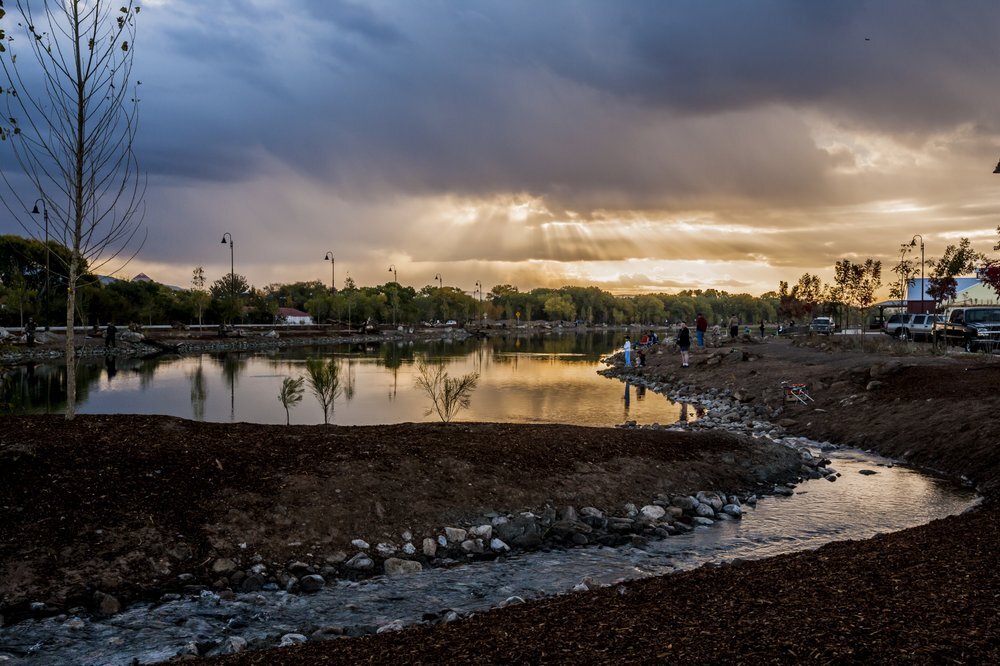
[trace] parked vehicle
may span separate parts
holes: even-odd
[[[899,337],[902,328],[904,328],[909,322],[912,315],[906,314],[900,314],[898,313],[891,316],[886,321],[882,331],[893,337]]]
[[[970,306],[952,308],[947,312],[945,320],[937,325],[934,334],[934,340],[960,345],[967,351],[990,351],[1000,348],[1000,306]]]
[[[830,335],[834,333],[836,327],[834,321],[828,317],[818,317],[813,319],[809,326],[809,329],[811,333]]]
[[[945,320],[944,315],[922,314],[910,315],[909,322],[900,328],[899,336],[903,339],[919,340],[924,339],[928,340],[932,338],[936,323],[939,324]]]

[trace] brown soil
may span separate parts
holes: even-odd
[[[692,357],[692,368],[681,369],[675,352],[651,353],[641,375],[687,385],[691,394],[715,385],[741,391],[746,399],[784,407],[779,420],[791,432],[869,448],[978,483],[988,500],[979,511],[867,541],[834,543],[814,551],[658,578],[481,613],[461,622],[355,639],[311,643],[291,649],[234,655],[221,661],[234,664],[546,662],[756,663],[801,661],[840,662],[995,663],[1000,657],[1000,570],[995,566],[1000,527],[993,511],[999,482],[997,447],[1000,365],[982,355],[899,355],[893,350],[858,352],[826,340],[802,347],[782,341],[748,342]],[[129,599],[184,570],[208,578],[207,566],[218,555],[238,556],[241,541],[275,561],[306,556],[294,542],[318,556],[352,538],[395,539],[406,528],[417,534],[492,509],[500,511],[563,504],[610,506],[664,492],[752,484],[757,478],[739,463],[779,465],[770,452],[742,438],[635,430],[482,424],[334,428],[204,424],[154,417],[80,417],[71,426],[51,417],[6,418],[0,453],[0,580],[7,603],[38,599],[73,604],[99,585]],[[783,404],[779,385],[782,379],[808,383],[815,404]],[[95,580],[95,574],[110,571],[121,579]],[[738,464],[720,468],[733,455]]]

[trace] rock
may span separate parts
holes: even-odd
[[[356,539],[351,541],[351,545],[356,548],[360,550],[366,550],[370,548],[370,544],[362,539]]]
[[[614,517],[608,519],[607,529],[613,532],[626,533],[633,531],[635,526],[634,521],[628,518],[620,518]]]
[[[396,547],[392,544],[382,542],[376,545],[376,551],[378,555],[384,558],[392,557],[397,551]]]
[[[85,622],[81,618],[77,617],[72,617],[63,623],[62,626],[67,629],[73,631],[81,629],[85,627]]]
[[[573,506],[563,506],[557,512],[557,521],[564,521],[575,522],[579,520],[577,512]]]
[[[709,526],[714,524],[713,520],[709,518],[700,516],[696,516],[691,519],[692,524],[696,526]]]
[[[403,545],[402,550],[406,555],[411,556],[415,555],[417,551],[415,546],[410,542],[408,542]]]
[[[302,644],[308,641],[307,637],[301,634],[293,633],[282,635],[278,647],[282,648]]]
[[[712,518],[715,516],[716,512],[710,504],[701,503],[694,509],[695,516],[699,517],[708,518]]]
[[[181,562],[189,560],[193,554],[191,547],[185,543],[177,543],[170,549],[166,551],[168,556],[176,560]]]
[[[742,509],[739,505],[735,504],[728,504],[723,507],[722,511],[726,515],[732,516],[737,518],[742,517]]]
[[[455,543],[459,543],[465,540],[468,534],[468,533],[465,529],[450,527],[445,527],[445,534],[448,542]]]
[[[404,530],[401,535],[403,541],[408,542],[412,541],[413,537],[412,533],[408,530]]]
[[[580,512],[580,516],[583,517],[604,518],[604,513],[600,510],[594,507],[588,507],[590,506],[581,508]]]
[[[628,503],[624,505],[625,514],[630,518],[635,518],[638,514],[638,510],[636,506],[632,503]]]
[[[237,636],[229,636],[218,646],[210,651],[206,656],[221,656],[239,653],[245,650],[248,644],[245,638]]]
[[[366,553],[358,553],[345,563],[345,567],[352,570],[359,571],[370,571],[374,569],[374,561]]]
[[[211,568],[211,571],[216,574],[227,574],[235,571],[238,567],[236,563],[230,558],[219,558],[214,561]]]
[[[404,627],[403,621],[398,619],[392,621],[385,625],[378,627],[376,633],[379,634],[390,632],[401,631]]]
[[[878,472],[874,470],[866,469],[860,469],[858,473],[862,475],[873,475],[878,474]]]
[[[503,608],[508,606],[517,605],[525,603],[525,601],[522,597],[518,596],[511,596],[506,599],[498,605],[499,608]]]
[[[866,385],[865,390],[868,391],[873,391],[877,390],[881,388],[885,385],[884,382],[877,380],[872,380]]]
[[[321,590],[325,584],[325,580],[321,575],[311,574],[302,577],[299,581],[300,590],[304,593],[312,593]]]
[[[244,579],[240,587],[245,592],[256,592],[262,590],[266,580],[263,575],[253,573]]]
[[[395,576],[422,572],[423,568],[422,565],[416,561],[397,558],[390,558],[384,561],[384,571],[387,576]]]
[[[117,614],[121,611],[121,604],[118,599],[111,595],[99,591],[94,593],[94,601],[96,608],[97,614],[105,617]]]
[[[700,503],[695,497],[689,496],[678,496],[671,499],[671,504],[685,511],[694,511]]]
[[[776,495],[785,496],[790,496],[794,495],[794,490],[787,486],[779,485],[774,487],[773,493]]]
[[[641,508],[640,513],[643,517],[653,520],[658,520],[662,518],[666,515],[666,510],[662,507],[654,505],[646,505]]]
[[[493,526],[491,525],[481,525],[471,528],[469,531],[469,536],[480,538],[484,540],[488,540],[492,538]]]
[[[300,576],[313,572],[312,567],[305,563],[300,561],[297,561],[290,564],[287,568],[289,572],[296,576]]]
[[[328,564],[335,565],[343,563],[347,560],[347,554],[343,551],[337,551],[327,556],[326,556],[325,560]]]
[[[431,538],[424,538],[422,544],[422,551],[425,556],[431,558],[435,557],[437,552],[438,544],[436,540]]]
[[[467,539],[461,543],[462,550],[467,553],[471,553],[480,554],[484,552],[484,545],[482,539]]]
[[[510,548],[505,542],[498,538],[493,538],[490,543],[490,547],[492,551],[497,552],[509,552]]]

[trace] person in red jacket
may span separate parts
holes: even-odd
[[[696,339],[698,348],[703,350],[705,346],[705,342],[704,341],[708,326],[708,322],[702,313],[698,312],[696,319]]]

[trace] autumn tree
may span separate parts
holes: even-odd
[[[983,263],[978,272],[978,274],[982,283],[992,288],[1000,298],[1000,260],[989,258],[984,258]],[[994,251],[1000,251],[1000,239],[993,248]],[[1000,236],[1000,225],[997,229],[998,236]]]
[[[139,174],[133,148],[137,130],[138,100],[132,75],[137,6],[130,0],[15,0],[16,11],[7,16],[0,5],[0,64],[2,68],[0,138],[5,141],[21,174],[3,173],[10,192],[2,201],[24,230],[37,239],[45,232],[68,248],[71,256],[62,268],[67,280],[66,326],[67,419],[75,418],[76,376],[74,329],[78,282],[85,266],[96,272],[113,260],[127,260],[141,226],[144,180]],[[42,221],[30,214],[38,194],[47,212]]]
[[[868,259],[862,264],[856,264],[847,259],[843,259],[835,264],[835,281],[846,304],[857,308],[861,312],[862,318],[861,332],[864,337],[866,326],[862,325],[866,319],[868,309],[874,304],[876,292],[881,285],[881,262],[873,259]]]
[[[961,238],[958,245],[948,245],[940,259],[930,261],[931,269],[931,275],[928,280],[927,293],[933,300],[935,304],[935,312],[939,310],[941,303],[955,298],[957,294],[957,282],[956,277],[973,272],[982,258],[981,254],[972,249],[969,239]]]

